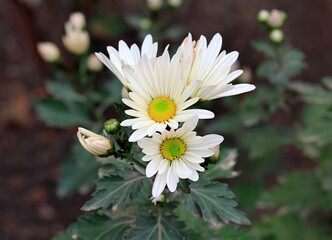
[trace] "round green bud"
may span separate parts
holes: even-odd
[[[104,129],[107,133],[112,134],[113,134],[117,133],[120,129],[120,122],[116,119],[111,119],[107,120],[104,124]]]

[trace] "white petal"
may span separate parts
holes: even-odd
[[[160,160],[160,158],[156,158],[154,159],[148,163],[147,167],[146,168],[146,176],[149,178],[156,174],[157,173],[161,158]]]
[[[169,171],[166,171],[162,174],[157,174],[154,181],[152,189],[152,193],[153,197],[158,197],[163,191],[166,185],[166,180],[167,172]]]
[[[167,180],[167,184],[168,188],[170,191],[170,192],[174,192],[176,190],[178,181],[179,181],[179,177],[177,176],[176,171],[174,167],[174,164],[172,164],[168,170],[166,180]]]

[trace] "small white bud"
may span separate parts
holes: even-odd
[[[90,71],[97,72],[101,71],[103,67],[103,65],[101,61],[97,58],[95,54],[92,54],[88,57],[87,62],[87,67]]]
[[[71,24],[74,29],[81,30],[86,26],[86,22],[84,14],[80,12],[73,12],[75,13],[71,13],[69,20],[70,25]]]
[[[163,5],[163,0],[147,0],[147,5],[149,9],[153,11],[157,11],[161,9]]]
[[[74,54],[79,55],[85,53],[88,49],[90,45],[90,38],[88,32],[79,30],[75,30],[71,28],[71,27],[67,25],[66,28],[66,35],[62,38],[64,46],[65,46],[68,51]]]
[[[264,9],[262,10],[260,10],[257,16],[258,21],[263,23],[268,21],[268,20],[270,16],[270,15],[269,11],[268,11]]]
[[[217,145],[209,149],[212,150],[214,153],[210,158],[213,163],[214,161],[214,163],[218,161],[220,157],[220,144]]]
[[[51,42],[40,42],[37,44],[37,48],[38,52],[44,61],[49,63],[56,62],[60,59],[60,52],[59,48],[53,43]]]
[[[126,87],[123,87],[122,89],[121,96],[122,94],[122,98],[126,99],[130,99],[129,94],[129,93]]]
[[[269,35],[270,40],[275,43],[279,43],[283,41],[284,39],[284,34],[282,30],[276,29],[274,30],[272,30]]]
[[[252,78],[252,74],[253,76],[251,68],[247,66],[244,66],[243,69],[243,73],[238,77],[240,78],[238,78],[240,82],[247,83],[251,82]]]
[[[96,134],[93,132],[83,128],[79,127],[78,130],[77,135],[78,139],[83,147],[89,152],[97,156],[104,157],[102,156],[107,156],[112,150],[112,145],[109,139],[101,135]]]
[[[271,28],[278,28],[282,26],[283,25],[286,18],[286,16],[285,12],[275,9],[273,9],[270,14],[270,15],[268,19],[268,23]]]
[[[157,197],[153,197],[153,195],[150,199],[151,201],[155,206],[157,203],[158,202],[166,202],[166,198],[164,194],[162,194]]]
[[[169,7],[170,6],[174,8],[177,8],[181,6],[182,4],[182,0],[168,0]]]

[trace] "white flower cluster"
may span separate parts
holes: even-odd
[[[109,58],[102,53],[96,53],[97,57],[118,77],[128,92],[127,97],[122,99],[123,103],[130,108],[124,112],[131,118],[122,121],[121,126],[131,127],[134,131],[130,137],[129,141],[138,143],[145,155],[142,160],[148,162],[146,169],[147,177],[155,176],[152,192],[153,197],[158,197],[167,185],[169,191],[174,192],[180,179],[189,179],[196,182],[199,177],[198,173],[205,170],[200,164],[204,162],[206,158],[215,155],[215,148],[223,141],[223,137],[215,134],[203,136],[197,136],[195,129],[199,119],[210,119],[214,117],[213,112],[202,109],[191,108],[199,101],[205,101],[243,93],[253,90],[256,86],[249,84],[234,84],[230,83],[241,74],[242,70],[231,71],[232,66],[238,58],[238,52],[221,52],[222,40],[221,34],[216,34],[209,44],[204,36],[200,37],[198,41],[193,40],[191,34],[188,34],[175,54],[171,57],[166,47],[161,56],[157,56],[158,44],[154,42],[150,34],[144,39],[141,49],[135,44],[129,47],[123,40],[119,42],[118,50],[112,47],[107,47]]]

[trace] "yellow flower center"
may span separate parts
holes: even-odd
[[[161,123],[166,121],[174,117],[176,112],[176,106],[174,102],[170,99],[166,97],[161,97],[153,99],[149,105],[148,110],[149,116],[155,121]]]
[[[175,160],[179,158],[185,153],[186,149],[186,145],[182,139],[178,138],[171,138],[163,141],[160,147],[160,150],[162,155],[164,159],[167,159],[171,161]]]

